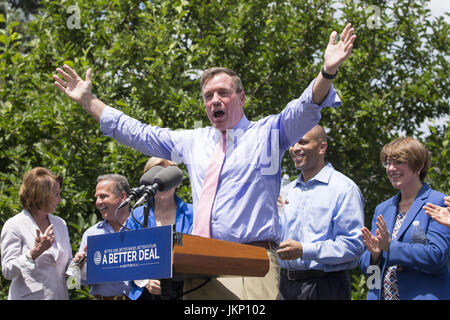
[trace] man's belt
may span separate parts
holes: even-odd
[[[324,278],[331,275],[335,275],[339,273],[345,272],[346,270],[339,271],[333,272],[326,272],[319,270],[297,270],[281,269],[281,273],[286,276],[289,280],[300,280],[313,279]]]
[[[256,242],[243,243],[245,244],[260,247],[262,247],[266,249],[272,249],[272,250],[276,249],[277,246],[275,242],[273,241],[254,241]]]

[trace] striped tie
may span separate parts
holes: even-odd
[[[382,296],[384,300],[399,300],[399,293],[397,280],[398,266],[394,265],[389,267],[386,271],[383,280],[383,289]],[[392,233],[392,240],[397,240],[397,234],[404,220],[406,213],[399,212],[397,215],[395,224]]]

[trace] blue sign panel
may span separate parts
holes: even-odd
[[[140,230],[124,231],[103,235],[89,236],[87,240],[87,275],[86,280],[88,284],[132,280],[172,278],[172,226],[160,226],[162,227],[149,228]]]

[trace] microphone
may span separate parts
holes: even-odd
[[[155,166],[150,169],[141,177],[140,182],[139,181],[140,186],[131,190],[129,195],[126,200],[125,200],[121,203],[117,209],[118,210],[127,205],[131,202],[139,197],[143,194],[145,187],[154,183],[153,181],[155,176],[163,169],[165,169],[161,166]]]
[[[153,184],[153,181],[156,175],[157,174],[162,170],[165,168],[161,166],[155,166],[151,168],[141,177],[139,184],[140,182],[140,185],[148,185]]]
[[[182,171],[178,167],[174,166],[170,166],[161,170],[154,176],[153,183],[145,187],[143,193],[142,197],[135,203],[134,207],[141,205],[146,202],[152,197],[154,197],[157,191],[166,191],[174,187],[179,184],[182,180],[183,176]]]

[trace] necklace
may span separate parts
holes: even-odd
[[[407,213],[409,210],[412,204],[412,202],[409,202],[405,204],[400,204],[399,202],[398,208],[399,212]]]

